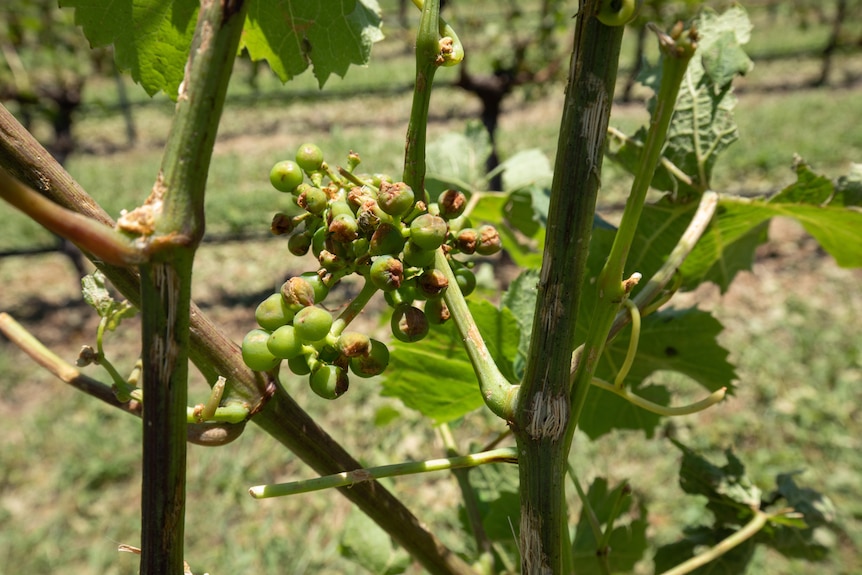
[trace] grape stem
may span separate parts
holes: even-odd
[[[330,335],[336,338],[341,335],[344,330],[361,312],[373,296],[379,289],[367,278],[365,278],[363,287],[353,300],[347,306],[333,323],[330,329]]]
[[[674,416],[689,415],[702,411],[723,400],[727,392],[727,388],[723,387],[708,396],[702,400],[688,405],[677,407],[668,407],[657,404],[643,398],[631,392],[624,388],[620,388],[615,385],[594,376],[591,381],[592,385],[611,392],[621,397],[632,404],[654,413],[664,416]]]
[[[492,463],[517,463],[518,453],[516,448],[508,447],[491,451],[461,456],[414,462],[408,462],[354,470],[311,479],[285,483],[254,486],[249,489],[249,493],[256,499],[260,499],[292,495],[339,487],[350,487],[360,483],[384,478],[471,467]]]
[[[435,253],[435,267],[443,273],[449,284],[443,297],[455,323],[479,382],[481,392],[487,406],[497,415],[507,421],[511,421],[516,410],[520,386],[509,383],[499,369],[482,337],[442,248],[438,248]]]

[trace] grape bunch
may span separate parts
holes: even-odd
[[[348,153],[347,168],[330,168],[318,146],[304,143],[297,152],[294,160],[279,161],[271,170],[270,181],[275,189],[291,196],[288,209],[274,215],[271,227],[273,234],[287,236],[288,251],[299,257],[311,251],[319,263],[319,268],[291,278],[256,307],[255,317],[259,327],[250,331],[242,342],[242,356],[252,370],[265,371],[275,370],[284,360],[292,373],[308,377],[312,390],[323,398],[336,399],[348,389],[349,373],[364,379],[381,374],[390,361],[387,345],[362,333],[344,330],[376,291],[382,291],[393,311],[390,325],[394,338],[406,342],[420,341],[428,332],[430,323],[443,324],[450,316],[442,297],[449,287],[446,275],[434,266],[436,251],[443,249],[462,293],[467,296],[477,285],[469,262],[459,262],[453,255],[493,255],[503,247],[497,230],[489,225],[474,227],[465,213],[468,198],[458,190],[446,190],[430,205],[408,185],[381,174],[355,174],[361,158],[353,152]],[[331,288],[350,273],[364,277],[366,286],[336,319],[322,305]]]

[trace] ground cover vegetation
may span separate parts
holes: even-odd
[[[727,86],[751,65],[743,50],[750,33],[744,11],[705,12],[686,27],[657,31],[665,52],[650,65],[690,88],[677,94],[648,73],[642,77],[653,120],[639,110],[611,125],[599,217],[589,205],[575,210],[590,226],[555,220],[570,171],[554,135],[560,120],[536,131],[537,151],[502,130],[498,174],[485,172],[493,143],[481,127],[435,132],[421,81],[403,116],[410,123],[404,171],[395,145],[368,138],[363,125],[324,135],[346,110],[324,111],[320,137],[273,138],[248,162],[241,133],[260,110],[227,115],[221,128],[238,134],[217,144],[213,166],[186,171],[172,154],[207,164],[217,122],[180,98],[176,121],[156,110],[145,139],[171,132],[162,166],[168,189],[191,191],[196,209],[177,202],[179,226],[197,243],[207,171],[207,229],[232,212],[234,231],[262,222],[284,240],[198,249],[193,285],[187,245],[154,242],[143,264],[141,293],[122,271],[100,264],[123,295],[105,291],[98,275],[87,281],[84,297],[98,310],[60,310],[69,291],[51,284],[34,300],[27,279],[44,280],[63,265],[46,255],[35,265],[3,265],[4,309],[21,316],[44,342],[65,352],[64,361],[40,350],[4,315],[4,331],[63,375],[126,411],[166,415],[140,458],[141,422],[22,366],[19,353],[3,348],[5,407],[17,423],[4,436],[5,485],[30,485],[3,498],[6,518],[38,517],[28,528],[4,531],[3,552],[38,573],[66,564],[113,573],[134,569],[137,557],[117,558],[116,543],[141,545],[143,573],[181,568],[184,556],[196,571],[399,571],[474,572],[553,572],[663,572],[684,561],[676,573],[697,570],[690,556],[711,560],[708,569],[797,572],[852,569],[858,525],[853,452],[860,348],[850,316],[860,310],[852,267],[859,266],[858,175],[849,163],[860,142],[844,132],[830,146],[831,182],[797,158],[791,180],[774,186],[774,168],[790,160],[777,137],[733,161],[736,102]],[[165,377],[152,346],[179,308],[159,282],[173,274],[225,328],[214,332],[192,315],[191,353],[203,376],[193,375],[187,402],[181,350],[175,369],[180,394],[157,411],[151,383]],[[440,62],[455,63],[460,45],[429,4],[420,14],[418,69],[429,80]],[[343,492],[366,516],[331,491],[255,502],[245,489],[259,497],[310,490],[315,483],[261,485],[313,474],[349,470],[358,467],[317,425],[359,457],[367,471],[349,477]],[[619,49],[623,4],[606,13],[589,1],[577,8],[575,43],[596,37]],[[85,224],[86,233],[69,232],[104,262],[139,264],[140,250]],[[132,196],[110,213],[139,204],[160,156],[143,148],[125,157]],[[464,464],[471,470],[384,480],[388,472],[417,472],[417,463],[378,470],[372,466],[429,459],[441,470]],[[575,290],[559,327],[546,314],[555,280]],[[69,377],[68,330],[92,346],[80,360],[99,363]],[[388,493],[355,481],[376,476],[413,509],[429,509],[425,532]],[[480,256],[493,256],[503,245],[514,263],[502,277],[491,278]],[[185,506],[185,526],[159,551],[153,537]],[[601,158],[605,133],[600,121],[575,157]],[[33,186],[27,162],[6,145],[3,165]],[[799,107],[841,125],[817,93],[806,94]],[[148,223],[146,204],[119,221],[133,235]],[[158,482],[187,485],[188,500],[163,501]],[[190,141],[181,123],[213,122],[209,139]],[[41,206],[11,180],[3,180],[13,203]],[[545,404],[551,382],[573,379],[560,390],[567,402]],[[20,465],[35,454],[55,462],[49,473]],[[798,223],[771,225],[779,240],[764,244],[770,219],[778,214]],[[758,192],[784,188],[768,197],[738,198],[711,190]],[[460,124],[467,101],[455,98],[448,109]],[[153,455],[153,442],[178,455],[174,463]],[[762,130],[772,133],[789,122],[778,112]],[[565,99],[543,96],[540,109],[565,107]],[[709,102],[719,119],[697,116],[698,103]],[[190,79],[212,64],[207,55],[189,68]],[[294,451],[274,457],[271,434]],[[38,232],[21,231],[12,241],[39,243]],[[122,296],[143,308],[143,318],[131,318]],[[617,82],[615,70],[605,70],[605,98]],[[63,485],[51,512],[40,500]],[[36,207],[36,218],[50,223],[53,208]],[[662,101],[676,103],[677,115],[661,114]],[[595,168],[581,182],[596,193]],[[331,70],[334,62],[314,63],[316,75]],[[752,266],[767,276],[758,282],[744,272]],[[591,251],[561,256],[579,242]],[[536,377],[539,367],[569,375]],[[536,526],[535,506],[552,525]],[[555,431],[569,439],[542,445]],[[91,126],[89,134],[111,134],[111,128]],[[496,174],[503,192],[487,191]],[[144,341],[144,366],[133,365]],[[819,141],[807,143],[813,155],[823,151]],[[845,104],[855,105],[850,81]],[[658,131],[669,122],[668,144]],[[232,161],[219,162],[221,144]],[[184,449],[186,438],[204,446]]]

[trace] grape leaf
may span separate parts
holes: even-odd
[[[354,509],[347,518],[339,545],[339,553],[344,557],[356,563],[376,575],[397,575],[405,572],[411,563],[411,558],[407,552],[393,545],[391,537],[366,515]]]
[[[852,183],[852,176],[839,181],[841,186],[836,186],[824,177],[816,175],[804,163],[799,162],[796,168],[798,180],[768,200],[727,197],[720,198],[717,214],[709,228],[681,268],[686,288],[691,288],[704,281],[715,281],[725,292],[736,271],[750,268],[756,246],[765,239],[766,227],[773,216],[784,216],[797,220],[842,267],[862,267],[862,214],[855,205],[858,201],[857,190]]]
[[[432,199],[448,188],[456,188],[468,194],[485,189],[487,182],[485,163],[492,150],[487,130],[478,121],[468,122],[463,133],[455,132],[448,132],[441,135],[428,144],[426,148],[426,187]]]
[[[463,347],[463,343],[453,322],[449,321],[442,326],[434,327],[420,345],[399,343],[393,345],[389,367],[382,385],[382,395],[400,399],[405,405],[440,423],[448,422],[459,418],[484,404],[475,373]],[[472,314],[492,357],[505,377],[514,382],[513,361],[517,354],[520,336],[518,324],[510,311],[505,308],[499,310],[488,302],[468,302]]]
[[[645,505],[639,504],[629,523],[621,525],[618,517],[608,544],[607,561],[610,573],[627,573],[632,571],[635,565],[642,557],[647,548],[646,531],[648,523]],[[572,546],[572,555],[579,574],[600,575],[609,572],[600,565],[599,542],[596,538],[587,516],[587,506],[582,506]],[[594,480],[587,493],[587,500],[600,525],[604,528],[610,519],[615,503],[622,497],[627,497],[621,493],[627,487],[622,483],[609,492],[606,478],[599,477]],[[632,502],[628,501],[621,510],[620,517],[625,517],[632,507]]]
[[[75,23],[81,26],[92,47],[114,46],[115,62],[120,69],[130,71],[133,79],[142,85],[150,96],[162,91],[172,98],[176,99],[191,45],[196,23],[199,3],[194,0],[121,0],[107,2],[88,0],[60,0],[60,6],[75,8]]]
[[[540,276],[538,270],[526,269],[510,285],[502,299],[501,305],[511,310],[514,317],[520,327],[520,335],[517,356],[514,361],[514,371],[519,381],[523,374],[528,356],[539,280]]]
[[[710,188],[711,175],[716,161],[720,154],[739,138],[733,112],[737,102],[732,92],[731,82],[735,76],[749,72],[753,64],[741,47],[750,39],[751,24],[744,10],[737,5],[720,14],[708,9],[703,10],[693,25],[698,33],[698,49],[689,64],[677,98],[674,115],[668,133],[663,156],[688,177],[681,177],[660,164],[651,185],[659,190],[672,192],[674,199],[683,199],[701,194]],[[610,138],[608,152],[610,157],[632,173],[636,172],[647,131],[642,127],[633,137],[621,141],[619,137]],[[640,77],[644,84],[657,90],[661,80],[661,62],[651,66],[646,66]],[[654,108],[656,101],[654,96],[648,104],[650,109]]]
[[[106,320],[105,328],[111,331],[115,330],[124,319],[134,317],[138,310],[126,300],[116,301],[107,288],[106,278],[102,272],[97,270],[91,275],[87,275],[82,278],[82,296],[86,303],[95,309],[100,317]]]
[[[518,469],[516,465],[497,464],[493,465],[485,465],[469,469],[470,484],[478,500],[478,507],[486,534],[490,540],[503,543],[515,543],[517,539],[516,531],[520,522],[520,510]],[[470,527],[465,508],[461,506],[459,510],[459,518],[465,531],[469,533]]]
[[[320,0],[313,2],[298,0],[251,0],[240,48],[247,49],[252,60],[267,60],[273,71],[284,82],[301,73],[310,65],[321,88],[332,73],[343,77],[351,64],[363,65],[368,61],[373,43],[382,39],[380,10],[376,0]]]
[[[382,38],[380,15],[376,0],[321,0],[314,2],[294,0],[251,0],[240,46],[247,49],[253,60],[266,59],[276,74],[285,82],[312,66],[321,87],[332,73],[343,76],[351,64],[366,64],[369,58],[371,46]],[[130,71],[133,79],[142,85],[150,96],[162,90],[172,99],[176,99],[185,68],[195,29],[199,3],[194,0],[117,0],[110,2],[87,0],[60,0],[60,6],[75,8],[75,22],[82,27],[91,45],[97,47],[113,45],[117,64],[120,69]]]

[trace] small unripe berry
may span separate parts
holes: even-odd
[[[370,269],[369,276],[373,284],[384,292],[391,291],[400,287],[403,277],[403,266],[401,261],[397,258],[390,255],[384,255],[373,258],[372,264]]]
[[[445,220],[440,217],[429,214],[423,214],[414,219],[410,225],[410,238],[413,243],[426,250],[433,250],[439,247],[445,242],[448,231],[448,227]]]
[[[300,167],[296,163],[286,160],[275,164],[271,170],[270,175],[270,179],[271,183],[276,190],[285,193],[292,193],[303,181],[303,174]]]
[[[315,303],[315,295],[313,287],[305,278],[299,277],[292,277],[283,284],[280,291],[283,298],[287,306],[294,311],[298,311],[304,307],[311,306]]]
[[[447,189],[439,196],[438,201],[440,216],[446,220],[450,220],[458,217],[462,215],[466,207],[467,201],[466,195],[457,190],[451,189]]]
[[[418,246],[411,240],[404,245],[403,254],[404,262],[413,267],[424,268],[433,265],[435,257],[435,250],[427,250]]]
[[[442,298],[427,301],[424,309],[425,315],[429,323],[437,325],[443,324],[450,319],[450,312]]]
[[[462,293],[462,295],[467,296],[472,293],[475,289],[477,282],[475,275],[472,270],[463,267],[455,270],[454,274],[459,287]]]
[[[322,277],[316,272],[303,272],[299,277],[305,280],[312,288],[314,295],[314,303],[320,303],[325,300],[329,292],[329,286],[327,286]]]
[[[479,235],[476,229],[470,228],[464,228],[455,236],[454,243],[454,247],[465,254],[471,254],[475,253],[479,240]]]
[[[462,215],[455,218],[448,220],[448,224],[450,233],[455,237],[461,230],[472,227],[472,222],[469,217]]]
[[[368,354],[371,348],[371,340],[367,335],[357,332],[344,332],[339,336],[336,347],[340,354],[346,357],[351,358]]]
[[[295,328],[291,325],[283,325],[271,333],[267,341],[267,346],[270,352],[275,356],[281,359],[290,359],[301,354],[303,343],[297,336],[295,332]]]
[[[334,217],[329,226],[329,231],[334,241],[342,243],[350,242],[357,238],[358,234],[358,224],[353,214],[344,214],[342,213]]]
[[[486,256],[493,255],[499,252],[502,248],[502,241],[496,227],[489,225],[483,225],[478,230],[479,240],[476,246],[476,253]]]
[[[313,233],[311,247],[312,252],[315,257],[319,257],[321,252],[326,249],[328,230],[325,226],[321,226]]]
[[[304,342],[314,342],[323,339],[329,332],[333,322],[332,318],[329,312],[321,308],[311,306],[304,308],[298,312],[294,318],[293,323],[297,336]]]
[[[440,270],[434,269],[430,269],[423,272],[417,279],[417,287],[420,293],[428,299],[436,299],[442,296],[447,288],[449,283],[445,275]]]
[[[308,186],[300,194],[297,200],[298,205],[305,209],[312,214],[321,214],[327,206],[329,199],[326,193],[318,187]]]
[[[380,223],[370,239],[369,251],[371,255],[397,254],[401,252],[404,246],[405,240],[401,233],[400,229],[394,225],[389,223]]]
[[[380,184],[378,195],[378,204],[383,211],[390,215],[398,217],[404,215],[413,205],[415,197],[412,188],[403,182],[390,183],[385,181]]]
[[[366,378],[375,376],[381,374],[388,365],[390,357],[388,347],[383,343],[372,338],[369,351],[367,354],[351,358],[350,363],[350,368],[353,373],[359,377]]]
[[[406,304],[401,304],[394,310],[390,325],[394,337],[404,342],[415,342],[424,338],[427,334],[429,330],[429,325],[426,317],[422,310]]]
[[[290,310],[281,294],[276,292],[268,297],[259,304],[255,311],[255,318],[260,327],[272,331],[280,327],[289,323],[294,317],[294,312]]]
[[[299,232],[290,236],[288,240],[288,250],[295,256],[300,257],[307,254],[312,242],[311,234],[304,232]]]
[[[301,168],[307,172],[313,172],[319,170],[323,163],[324,159],[322,151],[317,145],[309,143],[304,143],[298,150],[296,154],[296,162],[299,166]]]
[[[273,369],[279,364],[280,360],[271,353],[267,347],[267,343],[270,333],[262,329],[255,329],[248,332],[243,340],[241,348],[242,356],[243,360],[248,367],[255,371],[268,371]]]
[[[348,390],[349,384],[349,380],[347,372],[341,367],[322,364],[310,375],[310,385],[312,390],[319,396],[325,399],[333,400],[341,396]]]
[[[283,235],[291,233],[295,226],[293,218],[284,213],[279,212],[274,215],[271,224],[271,231],[273,235]]]
[[[300,354],[287,360],[287,365],[291,372],[297,375],[307,375],[311,373],[311,370],[308,365],[308,358],[304,355]]]

